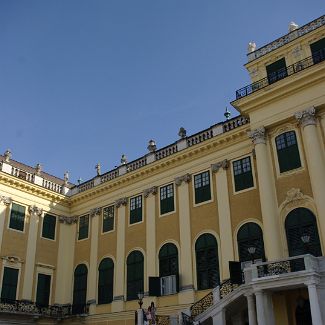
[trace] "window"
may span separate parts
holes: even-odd
[[[44,216],[43,222],[42,233],[42,237],[54,240],[55,239],[56,221],[56,217],[52,215],[46,214]]]
[[[170,212],[174,211],[174,189],[173,184],[170,184],[166,186],[160,188],[160,211],[161,215]]]
[[[74,274],[74,280],[73,299],[72,314],[84,314],[85,312],[86,303],[87,291],[87,282],[88,270],[86,266],[87,265],[81,264],[76,267]]]
[[[159,276],[162,277],[173,275],[177,275],[178,277],[178,252],[177,248],[174,244],[170,243],[167,243],[162,246],[159,252]]]
[[[14,268],[6,267],[4,267],[4,268],[1,293],[1,301],[4,302],[12,302],[16,300],[16,296],[18,279],[18,274],[19,270]]]
[[[98,294],[98,304],[103,304],[112,302],[113,298],[113,284],[114,268],[114,264],[111,258],[106,258],[101,261],[99,267]]]
[[[108,206],[110,207],[105,207],[103,210],[103,221],[102,230],[103,234],[105,232],[112,231],[114,228],[114,206]]]
[[[130,224],[136,223],[142,221],[142,196],[140,195],[136,197],[130,199]]]
[[[38,277],[37,286],[36,301],[36,305],[41,307],[45,307],[49,305],[50,292],[51,284],[51,275],[43,274],[38,273]]]
[[[240,191],[248,188],[253,187],[253,178],[251,165],[251,161],[250,157],[245,157],[245,158],[238,160],[234,161],[233,164],[234,181],[235,185],[235,192]]]
[[[258,224],[252,222],[248,222],[241,226],[237,234],[237,238],[239,257],[240,262],[252,261],[253,260],[259,260],[257,259],[263,260],[265,256],[264,247],[263,234],[261,229]],[[254,246],[255,250],[254,254],[250,254],[248,249]]]
[[[301,164],[299,151],[295,131],[290,131],[280,135],[275,138],[277,153],[280,171],[282,173],[294,169],[301,167]]]
[[[321,62],[325,60],[325,38],[323,38],[318,41],[311,44],[310,46],[312,54],[314,64]]]
[[[267,72],[267,76],[269,84],[271,84],[286,77],[287,77],[287,72],[286,63],[284,58],[281,59],[267,66],[266,67]]]
[[[143,254],[139,251],[134,251],[129,254],[129,255],[127,259],[127,300],[131,300],[138,299],[138,295],[137,297],[138,292],[143,292],[144,286],[144,261]]]
[[[86,216],[81,216],[79,219],[79,229],[78,240],[79,240],[83,239],[88,238],[89,224],[89,215],[84,215]]]
[[[197,240],[195,246],[196,258],[197,280],[197,284],[198,290],[202,290],[216,287],[220,283],[219,276],[219,266],[218,255],[217,242],[214,236],[210,234],[202,234]]]
[[[25,207],[18,204],[12,203],[12,205],[10,217],[9,228],[14,229],[21,231],[24,231],[25,210]]]
[[[210,180],[210,175],[209,171],[205,171],[207,172],[204,172],[194,176],[195,197],[195,203],[197,204],[211,199]]]

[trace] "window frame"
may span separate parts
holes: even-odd
[[[10,206],[10,208],[8,220],[7,229],[21,233],[25,233],[26,225],[26,215],[27,207],[26,205],[15,202],[12,202]],[[23,207],[24,207],[25,211],[24,213],[23,230],[21,230],[13,228],[10,227],[11,215],[13,208],[13,204]]]
[[[79,215],[78,222],[78,227],[77,240],[80,241],[86,240],[89,239],[90,223],[90,216],[89,214],[85,214],[80,216]],[[83,218],[84,217],[88,217],[88,225],[87,236],[83,238],[80,238],[80,222],[81,218]]]
[[[100,305],[109,304],[113,302],[114,298],[114,284],[115,268],[115,263],[113,258],[108,256],[106,256],[101,259],[98,265],[97,272],[98,272],[97,285],[97,304]],[[106,259],[107,259],[111,260],[112,264],[112,268],[109,268],[109,270],[112,269],[112,284],[111,282],[112,288],[111,287],[112,293],[112,300],[111,300],[107,302],[102,302],[103,300],[103,298],[101,302],[99,300],[100,291],[99,289],[100,285],[99,280],[100,282],[100,271],[101,273],[100,267],[101,263]]]
[[[116,213],[115,209],[116,209],[114,204],[110,204],[112,205],[108,205],[102,208],[101,218],[102,222],[101,223],[101,233],[102,235],[110,233],[115,231],[115,227]],[[113,212],[113,228],[111,230],[105,231],[104,230],[104,209],[109,208],[111,208],[112,206]]]
[[[40,233],[41,231],[40,237],[43,239],[52,241],[56,241],[57,225],[58,222],[56,221],[58,220],[57,216],[54,215],[46,212],[44,212],[42,219],[42,227]],[[55,218],[54,236],[53,240],[52,238],[45,237],[43,236],[43,232],[44,222],[45,218],[47,215]]]
[[[145,277],[145,258],[143,252],[140,250],[133,250],[127,255],[125,263],[126,267],[126,276],[125,274],[126,280],[126,285],[125,289],[126,295],[126,301],[132,301],[138,299],[137,296],[137,291],[134,296],[130,295],[129,296],[128,286],[129,288],[129,283],[140,283],[142,280],[142,288],[140,288],[140,290],[144,291]],[[128,260],[131,254],[137,252],[141,253],[142,257],[142,261],[137,263],[139,264],[142,262],[142,266],[140,265],[142,268],[142,279],[138,279],[130,281],[129,280],[128,276],[129,272],[129,265],[131,265],[134,267],[133,265],[138,264],[136,263],[128,263]]]
[[[144,220],[144,215],[143,211],[144,205],[143,195],[141,194],[138,195],[130,197],[129,202],[129,219],[128,217],[129,226],[131,226],[142,223]],[[131,210],[132,200],[135,200],[135,205],[136,203],[137,198],[141,198],[141,220],[135,222],[131,222],[131,211],[137,210],[135,209]],[[136,209],[140,210],[140,208],[138,208]]]
[[[250,153],[244,154],[231,160],[230,163],[231,175],[232,181],[233,195],[241,194],[246,192],[249,191],[256,189],[255,169],[255,165],[254,158],[251,152]],[[253,182],[253,186],[240,190],[236,191],[235,182],[234,165],[232,164],[236,161],[242,160],[242,159],[246,158],[249,157],[250,159],[251,169]]]
[[[213,194],[213,190],[212,185],[213,179],[212,175],[213,175],[210,169],[207,169],[200,172],[192,174],[192,184],[193,202],[193,206],[196,207],[209,203],[213,202],[214,199]],[[209,177],[209,185],[210,195],[210,199],[196,203],[196,194],[195,181],[195,177],[201,175],[205,173],[208,173]],[[201,185],[200,189],[202,187]]]
[[[159,189],[159,216],[162,217],[167,216],[176,212],[176,191],[175,184],[172,182],[165,185],[160,186]],[[173,210],[163,213],[161,211],[161,191],[163,188],[167,188],[168,186],[172,186],[173,192]]]
[[[49,276],[50,278],[50,282],[49,295],[48,304],[50,307],[51,303],[52,286],[53,282],[53,274],[51,273],[46,272],[39,270],[38,269],[36,273],[35,290],[35,298],[34,300],[36,305],[37,297],[37,292],[39,280],[39,276],[40,274],[42,275]]]
[[[18,264],[20,265],[14,265],[11,263],[5,260],[2,266],[1,286],[0,295],[0,299],[2,299],[2,295],[3,283],[5,267],[6,268],[14,269],[18,271],[17,281],[16,288],[16,293],[15,300],[17,300],[19,295],[20,278],[21,272],[21,263]]]

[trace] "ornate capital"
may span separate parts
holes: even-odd
[[[185,183],[189,183],[191,179],[191,176],[188,172],[187,174],[175,178],[175,183],[178,187],[179,186],[184,182]]]
[[[77,223],[78,219],[78,217],[77,216],[71,217],[64,216],[60,216],[59,218],[59,222],[62,223],[66,223],[64,224],[70,225],[74,223]]]
[[[254,130],[248,132],[248,136],[252,139],[252,141],[255,145],[260,144],[266,144],[266,131],[264,127],[261,127]]]
[[[94,208],[90,210],[90,214],[89,212],[91,218],[95,217],[96,216],[100,216],[102,209],[101,207],[96,207],[98,208]]]
[[[127,198],[125,197],[123,198],[118,199],[115,203],[115,207],[118,208],[122,206],[126,206],[127,204]]]
[[[149,197],[150,194],[155,195],[157,194],[157,187],[155,186],[152,187],[144,190],[144,196],[145,198]]]
[[[224,169],[225,171],[229,166],[229,161],[226,159],[225,159],[221,161],[211,165],[212,171],[213,172],[218,172],[220,168]]]
[[[308,109],[298,112],[295,113],[295,117],[300,125],[304,128],[305,126],[312,125],[316,125],[316,117],[315,115],[316,111],[314,107],[313,107],[308,108]]]
[[[30,206],[29,206],[28,210],[30,214],[30,215],[34,215],[40,217],[41,217],[42,213],[43,213],[43,209],[36,206],[37,205],[32,205]]]
[[[4,196],[0,196],[0,203],[1,203],[7,206],[10,205],[10,204],[12,201],[13,200],[9,197]]]

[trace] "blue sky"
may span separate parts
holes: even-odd
[[[294,21],[300,26],[324,14],[325,10],[325,0],[304,1],[298,0],[277,1],[169,0],[28,0],[0,0],[0,99],[1,133],[0,149],[1,153],[10,147],[14,159],[32,166],[39,162],[48,173],[62,177],[65,170],[69,170],[71,181],[75,182],[80,177],[85,180],[95,176],[95,164],[100,161],[103,173],[119,164],[121,154],[125,153],[130,161],[147,153],[147,143],[152,137],[159,148],[176,141],[179,127],[184,126],[190,135],[223,120],[224,109],[234,98],[236,90],[249,83],[248,75],[243,66],[246,61],[247,42],[254,40],[259,47],[287,33],[289,21]]]

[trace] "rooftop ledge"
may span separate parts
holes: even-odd
[[[313,56],[306,58],[278,71],[271,75],[258,81],[244,87],[236,91],[236,100],[245,97],[278,81],[300,72],[308,68],[324,61],[325,61],[325,49],[323,49],[314,53]],[[325,15],[324,20],[325,22]]]
[[[325,25],[325,15],[322,16],[312,21],[301,27],[296,29],[289,33],[262,47],[258,49],[247,54],[248,62],[252,62],[253,60],[257,59],[274,50],[281,47],[298,38],[324,25]]]
[[[143,167],[154,162],[170,156],[187,148],[194,146],[219,135],[233,130],[249,123],[249,119],[242,116],[238,116],[231,119],[214,125],[209,128],[190,136],[184,136],[179,140],[170,145],[157,150],[155,150],[131,162],[122,164],[114,169],[103,174],[101,174],[87,181],[77,185],[72,184],[67,182],[68,179],[55,181],[53,178],[49,179],[46,173],[38,173],[36,168],[34,168],[21,164],[17,167],[17,162],[8,158],[0,162],[0,171],[28,182],[42,187],[51,191],[65,195],[70,196],[86,191],[101,184]]]

